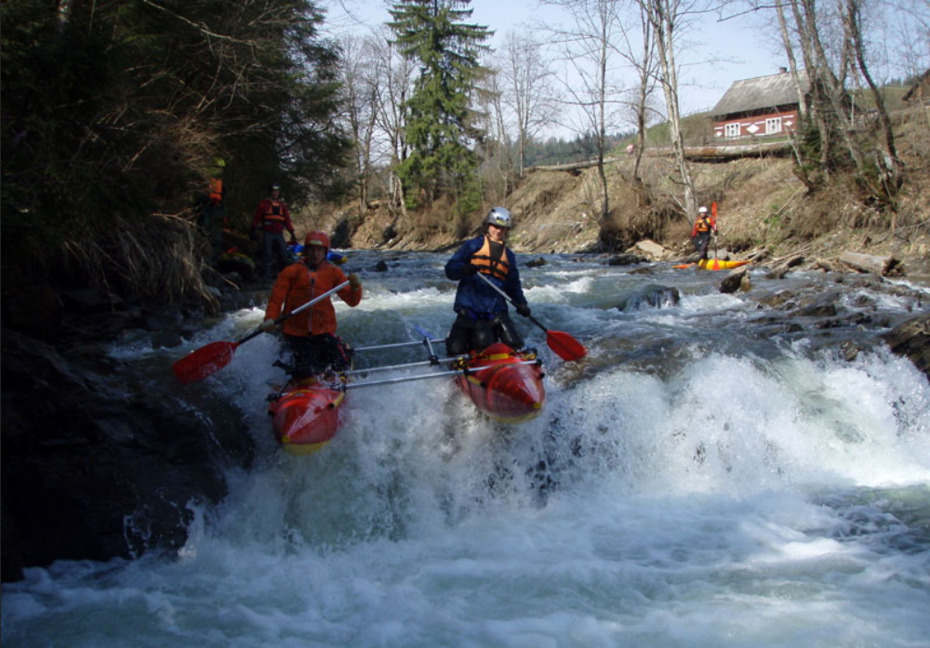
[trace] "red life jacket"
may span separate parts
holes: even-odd
[[[470,263],[483,273],[502,280],[506,279],[510,269],[506,253],[506,248],[504,244],[500,244],[498,255],[494,258],[490,239],[486,235],[482,246],[471,258]]]

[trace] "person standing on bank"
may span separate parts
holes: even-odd
[[[223,229],[226,225],[226,219],[224,206],[225,190],[223,183],[223,175],[226,164],[224,159],[218,157],[214,159],[213,166],[209,169],[208,192],[201,200],[199,219],[199,223],[208,238],[210,245],[209,263],[215,265],[219,257],[223,252]]]
[[[717,231],[717,225],[708,213],[707,207],[701,206],[698,210],[698,217],[694,224],[691,234],[691,238],[696,251],[700,252],[700,260],[708,260],[708,249],[712,234],[716,235]]]
[[[353,273],[347,277],[339,267],[325,260],[331,243],[324,232],[314,231],[307,234],[301,259],[283,269],[274,282],[261,330],[271,332],[275,327],[275,321],[283,312],[292,310],[348,280],[350,284],[336,293],[350,308],[355,306],[362,300],[362,286],[358,276]],[[349,363],[349,354],[341,339],[336,336],[337,324],[334,307],[329,296],[308,309],[284,320],[283,331],[285,342],[293,356],[292,375],[297,380],[318,374],[330,368],[339,371],[346,369]]]
[[[253,218],[251,229],[251,238],[255,238],[256,233],[260,227],[262,234],[262,252],[263,278],[266,282],[272,278],[272,267],[281,268],[288,265],[290,261],[290,257],[284,241],[283,234],[285,228],[290,234],[290,243],[296,243],[296,236],[290,218],[288,207],[280,195],[280,186],[276,184],[271,186],[271,196],[260,201]]]
[[[447,353],[453,356],[481,350],[499,340],[518,351],[525,343],[517,332],[508,314],[507,300],[475,274],[480,272],[512,298],[518,313],[529,318],[531,312],[524,295],[514,253],[506,245],[506,238],[512,226],[512,216],[505,207],[493,207],[485,217],[485,233],[464,243],[445,264],[445,274],[449,279],[459,281],[454,306],[457,317],[446,340]]]

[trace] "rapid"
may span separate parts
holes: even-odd
[[[550,329],[567,332],[588,346],[587,358],[566,363],[547,347],[545,332],[513,313],[513,320],[545,362],[547,401],[539,417],[514,427],[481,416],[446,377],[348,390],[341,432],[321,451],[305,458],[281,452],[271,434],[265,397],[285,376],[273,363],[280,347],[276,336],[262,335],[239,347],[229,365],[204,381],[216,408],[236,408],[248,423],[260,456],[252,470],[229,473],[230,493],[218,507],[188,502],[195,514],[186,545],[172,557],[148,553],[134,560],[65,561],[26,570],[25,581],[3,584],[1,641],[6,648],[45,646],[509,647],[722,646],[930,646],[930,382],[911,363],[870,342],[887,322],[930,303],[848,286],[842,297],[846,319],[866,310],[873,325],[837,325],[827,330],[761,305],[757,296],[785,290],[821,293],[836,289],[822,273],[796,273],[770,280],[762,268],[749,270],[754,286],[750,293],[720,294],[721,273],[672,269],[668,264],[610,267],[601,256],[544,255],[546,264],[530,268],[520,255],[521,277],[534,316]],[[366,297],[353,309],[335,300],[342,338],[357,347],[447,335],[455,286],[442,275],[446,254],[351,252],[345,270],[360,273]],[[126,341],[109,352],[151,368],[153,380],[169,380],[174,359],[209,342],[240,337],[261,323],[262,307],[231,312],[177,350]],[[427,359],[423,347],[356,352],[356,368]],[[849,342],[862,348],[852,359],[840,351]],[[387,272],[373,271],[378,260],[387,261]]]

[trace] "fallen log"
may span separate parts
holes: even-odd
[[[845,251],[839,257],[840,262],[860,272],[867,272],[877,274],[881,276],[898,276],[904,274],[903,267],[898,259],[890,256],[884,257],[853,252]]]

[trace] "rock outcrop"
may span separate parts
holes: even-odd
[[[884,336],[884,339],[894,353],[910,358],[914,365],[926,374],[930,381],[930,314],[923,314],[901,323]]]
[[[156,376],[107,357],[100,343],[86,341],[65,351],[11,329],[2,331],[2,492],[2,580],[18,580],[25,566],[43,566],[60,559],[108,560],[114,557],[136,557],[148,551],[175,551],[185,543],[193,505],[220,501],[226,494],[225,469],[231,466],[248,467],[253,457],[252,441],[233,407],[211,407],[208,394],[178,393],[168,366]]]

